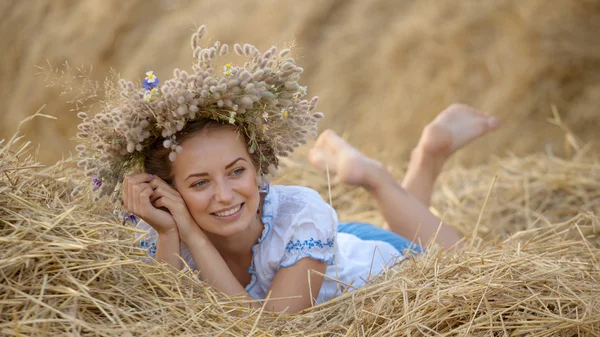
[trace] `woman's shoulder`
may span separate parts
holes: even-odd
[[[272,185],[269,189],[263,207],[262,221],[265,226],[262,237],[259,239],[259,243],[253,251],[255,260],[258,264],[257,271],[263,279],[271,279],[278,268],[292,266],[300,259],[306,257],[325,262],[332,263],[334,254],[334,243],[338,221],[337,214],[324,200],[317,191],[306,187],[298,186]]]
[[[303,233],[323,236],[330,238],[337,229],[338,218],[335,211],[320,195],[317,191],[306,187],[300,186],[272,185],[265,200],[263,222],[275,232],[275,236],[279,236],[285,243]]]
[[[274,185],[270,187],[267,200],[275,208],[277,212],[285,212],[313,211],[324,210],[329,211],[330,207],[316,190],[307,187],[291,185]]]
[[[277,195],[284,198],[313,197],[318,197],[322,200],[318,192],[308,187],[296,185],[272,185],[269,187],[269,191],[276,192]]]

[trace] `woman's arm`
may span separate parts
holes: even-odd
[[[155,259],[160,262],[166,262],[177,270],[181,270],[183,266],[182,262],[179,256],[181,256],[181,250],[180,239],[179,234],[177,230],[172,230],[167,232],[161,233],[158,234],[157,246]]]
[[[311,295],[316,298],[321,287],[327,263],[307,258],[299,260],[294,266],[278,269],[268,292],[269,301],[264,305],[266,310],[280,312],[293,313],[308,308],[312,305]],[[212,285],[227,295],[234,296],[244,294],[249,300],[253,300],[230,270],[224,260],[214,246],[202,232],[199,228],[193,228],[185,236],[184,241],[191,253],[202,280]],[[264,304],[256,302],[252,302],[252,307],[259,308]]]
[[[309,258],[302,258],[291,267],[280,268],[273,279],[271,286],[268,292],[271,300],[266,304],[265,309],[278,312],[284,310],[288,313],[294,313],[303,310],[312,306],[313,300],[317,298],[323,282],[327,266],[327,263]],[[286,299],[276,300],[279,298],[284,298]]]
[[[191,254],[195,264],[200,274],[201,279],[215,287],[226,294],[232,296],[239,295],[245,293],[245,289],[238,281],[235,277],[218,251],[202,231],[195,223],[193,226],[188,226],[188,230],[181,238],[188,248]]]

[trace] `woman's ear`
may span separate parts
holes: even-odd
[[[255,178],[256,185],[260,190],[260,188],[262,184],[262,179],[260,175],[261,174],[257,174]]]
[[[262,193],[268,193],[270,185],[268,179],[263,175],[257,175],[256,181],[258,186],[259,192]]]

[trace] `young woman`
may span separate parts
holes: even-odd
[[[413,153],[408,171],[402,184],[397,183],[381,164],[363,155],[331,131],[322,132],[308,158],[319,170],[329,168],[344,183],[363,187],[373,196],[392,231],[387,231],[368,224],[339,224],[335,211],[312,189],[296,186],[268,186],[269,176],[277,169],[279,157],[288,155],[311,134],[317,136],[317,122],[324,115],[313,111],[319,98],[305,99],[307,89],[298,84],[303,69],[297,66],[288,49],[277,52],[275,45],[262,54],[252,45],[234,45],[235,52],[244,59],[244,67],[224,63],[222,73],[214,60],[228,55],[229,47],[217,41],[204,48],[198,45],[206,30],[202,25],[190,40],[195,61],[191,73],[176,69],[173,77],[162,84],[151,70],[140,87],[122,79],[118,85],[107,80],[107,97],[100,112],[91,117],[81,111],[79,162],[100,192],[100,197],[112,194],[122,181],[124,204],[128,212],[141,218],[138,227],[148,231],[141,243],[157,260],[166,262],[178,270],[185,264],[199,272],[200,278],[228,295],[244,295],[257,300],[251,305],[264,306],[267,310],[295,312],[335,297],[343,290],[351,291],[403,257],[410,250],[421,251],[411,240],[426,244],[433,238],[444,247],[450,247],[459,241],[459,236],[427,210],[434,183],[447,158],[466,144],[497,127],[498,121],[464,105],[451,105],[427,126]]]
[[[277,311],[296,312],[339,295],[341,289],[351,290],[364,284],[369,277],[378,273],[401,258],[407,248],[421,249],[404,238],[418,238],[420,242],[427,243],[433,238],[446,249],[458,242],[460,237],[431,213],[428,209],[434,183],[447,158],[454,152],[476,138],[497,127],[497,119],[479,113],[471,107],[464,105],[451,105],[425,128],[419,143],[413,151],[406,176],[400,185],[380,163],[363,155],[330,130],[323,132],[310,152],[309,159],[314,166],[323,170],[327,167],[344,183],[363,187],[374,197],[391,231],[387,231],[367,224],[339,224],[335,212],[315,191],[299,186],[271,186],[262,192],[256,182],[258,161],[255,154],[249,153],[243,134],[237,127],[209,120],[200,120],[189,124],[176,135],[183,149],[172,162],[168,160],[169,151],[157,143],[145,162],[146,173],[127,176],[124,183],[124,202],[129,212],[143,219],[137,227],[149,231],[143,242],[153,257],[181,270],[183,263],[199,271],[200,278],[229,295],[245,294],[250,298],[268,300],[267,304],[256,301],[254,305]]]

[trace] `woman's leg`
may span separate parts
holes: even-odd
[[[418,144],[412,152],[407,172],[402,182],[402,187],[425,205],[429,207],[435,182],[446,160],[457,150],[490,131],[498,128],[498,122],[495,118],[481,114],[472,107],[461,104],[453,104],[444,110],[430,123],[424,129]]]
[[[393,232],[410,239],[416,238],[424,245],[436,236],[436,242],[447,249],[461,239],[455,232],[429,211],[428,206],[435,180],[448,156],[459,148],[491,129],[496,127],[497,123],[495,119],[478,114],[474,109],[461,105],[454,105],[443,111],[426,129],[414,153],[402,187],[381,163],[365,156],[347,143],[331,130],[327,130],[321,134],[309,154],[309,159],[314,166],[320,169],[328,167],[330,171],[338,175],[339,179],[344,183],[363,187],[373,195],[386,221]]]

